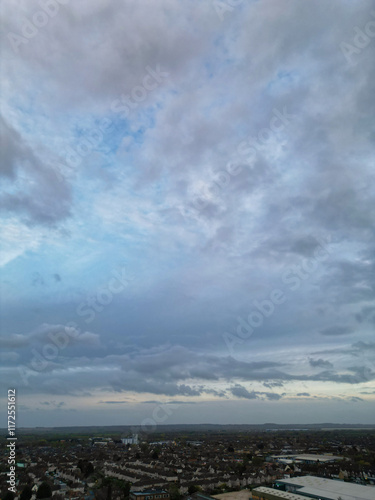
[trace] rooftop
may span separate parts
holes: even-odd
[[[243,490],[225,493],[216,495],[212,495],[212,497],[218,500],[248,500],[251,498],[251,494],[250,490],[246,489],[243,489]]]
[[[254,488],[253,493],[267,493],[276,497],[279,497],[280,499],[291,500],[306,500],[306,496],[302,496],[294,493],[277,490],[270,488],[261,486],[263,487]]]
[[[271,455],[271,458],[276,459],[283,460],[287,459],[291,460],[308,461],[312,461],[327,462],[339,460],[343,460],[343,457],[326,454],[319,455],[317,454],[285,454],[281,455]]]
[[[375,500],[375,487],[359,485],[352,483],[311,476],[304,476],[287,479],[278,480],[277,482],[283,484],[300,486],[302,488],[299,491],[305,495],[308,495],[320,497],[331,500],[337,500],[338,496],[341,496],[342,500]]]
[[[165,494],[168,492],[164,490],[144,490],[146,491],[141,491],[137,492],[131,491],[131,494],[137,496],[151,495],[160,494]]]

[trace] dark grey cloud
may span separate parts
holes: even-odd
[[[332,369],[329,362],[318,359],[316,365],[309,363],[315,368],[326,368],[313,374],[304,372],[304,363],[300,365],[298,374],[293,370],[289,370],[287,365],[268,361],[246,362],[236,360],[228,356],[224,357],[196,352],[181,346],[168,347],[164,349],[136,350],[129,354],[110,354],[95,358],[90,354],[89,347],[97,349],[97,340],[94,334],[87,333],[87,338],[72,344],[69,349],[61,349],[57,356],[48,362],[42,356],[45,339],[51,340],[46,333],[62,331],[56,326],[54,330],[49,324],[32,333],[31,338],[22,335],[11,336],[1,342],[4,348],[18,347],[20,351],[19,363],[21,371],[9,372],[9,376],[28,379],[27,391],[32,392],[44,391],[48,393],[65,394],[75,394],[90,391],[97,387],[110,392],[131,392],[157,395],[194,397],[206,395],[212,395],[218,398],[227,398],[228,392],[217,388],[211,384],[221,384],[226,381],[231,381],[235,384],[229,389],[229,394],[241,397],[240,394],[256,398],[279,399],[284,393],[265,391],[248,391],[239,382],[259,383],[271,389],[278,389],[288,383],[311,382],[324,382],[328,384],[360,384],[375,380],[375,373],[371,364],[363,366],[341,362],[341,368]],[[88,351],[82,357],[82,346]],[[352,354],[352,359],[356,360],[356,354]],[[35,352],[39,353],[35,360]],[[209,370],[211,375],[207,376]]]
[[[230,392],[235,396],[240,398],[251,399],[257,399],[257,395],[254,391],[250,392],[244,387],[240,385],[237,385],[231,388],[230,387]]]
[[[266,382],[268,383],[263,383],[264,386],[269,388],[271,389],[275,387],[282,387],[285,385],[281,382]]]
[[[330,362],[326,360],[321,359],[321,358],[316,360],[311,358],[310,357],[309,362],[310,366],[314,367],[325,368],[333,368],[333,364]]]
[[[129,401],[99,401],[99,404],[129,404]]]
[[[32,347],[37,344],[52,345],[58,346],[59,345],[68,346],[74,344],[78,344],[82,343],[88,346],[90,345],[95,346],[99,345],[99,335],[89,332],[82,332],[70,326],[67,330],[65,325],[59,325],[43,324],[26,334],[11,334],[0,336],[0,346],[4,348],[19,348]],[[60,352],[58,348],[56,352]]]
[[[327,336],[337,336],[346,335],[350,333],[353,331],[350,327],[338,325],[334,325],[336,326],[327,327],[321,330],[320,329],[320,334]]]
[[[20,134],[5,121],[3,117],[0,117],[0,131],[2,155],[2,160],[0,170],[0,175],[13,179],[16,177],[16,173],[19,162],[25,161],[27,159],[28,153],[21,138]]]
[[[364,399],[356,396],[352,396],[354,397],[350,398],[350,402],[351,401],[356,403],[357,402],[362,402],[363,400]]]
[[[29,224],[53,225],[69,217],[71,209],[71,188],[65,179],[56,173],[55,169],[50,167],[52,158],[44,154],[43,147],[37,154],[24,137],[10,125],[1,118],[2,136],[2,143],[5,153],[2,165],[4,180],[0,200],[0,211],[6,214],[19,215]]]
[[[347,370],[353,373],[339,373],[332,370],[328,370],[321,372],[315,376],[309,377],[312,380],[329,381],[338,383],[351,384],[356,384],[368,382],[374,380],[375,373],[371,367],[365,366],[358,367],[348,367]]]
[[[370,342],[358,341],[348,346],[331,349],[326,349],[318,351],[314,351],[310,354],[315,355],[349,355],[355,357],[362,357],[366,353],[372,353],[375,349],[375,342]]]
[[[246,388],[238,384],[233,387],[229,388],[229,391],[235,396],[239,398],[252,399],[259,399],[278,400],[282,398],[282,395],[276,394],[277,393],[265,392],[253,391],[249,392]]]
[[[361,309],[361,311],[355,314],[355,317],[358,322],[361,323],[364,321],[367,321],[371,323],[375,323],[375,306],[366,306]]]
[[[175,396],[179,395],[184,396],[197,396],[201,395],[203,391],[185,384],[178,384],[161,381],[150,381],[145,380],[141,381],[135,380],[130,377],[122,377],[124,378],[119,378],[111,383],[113,389],[117,392],[132,391],[140,393],[150,393],[171,396]]]
[[[46,406],[48,406],[52,408],[56,408],[58,409],[63,407],[64,405],[65,407],[65,402],[61,401],[62,402],[58,402],[51,400],[52,401],[47,401],[39,402],[39,404]]]
[[[165,402],[156,400],[150,400],[148,401],[142,401],[142,404],[162,405],[170,405],[172,408],[174,404],[175,405],[182,405],[199,404],[199,403],[194,401],[190,401],[174,400],[169,402]]]
[[[361,341],[354,343],[352,346],[354,350],[354,352],[356,351],[363,352],[375,350],[375,342],[366,342]]]

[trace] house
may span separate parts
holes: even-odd
[[[136,491],[131,491],[129,497],[130,500],[170,500],[170,496],[168,492],[164,490],[143,490],[145,491],[134,492]]]

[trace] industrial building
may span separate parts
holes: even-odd
[[[302,496],[297,494],[292,493],[273,489],[268,487],[262,487],[258,487],[252,491],[252,499],[255,500],[306,500],[306,496]]]
[[[306,498],[321,500],[375,500],[375,486],[365,486],[347,482],[311,476],[298,477],[278,480],[275,486],[280,487],[287,492],[296,494],[301,498]],[[284,497],[276,497],[277,498],[286,498]]]
[[[288,454],[286,455],[270,455],[267,459],[274,462],[286,464],[297,463],[304,463],[308,464],[321,463],[329,463],[339,461],[344,459],[344,457],[331,455],[327,454],[323,455],[315,454]]]

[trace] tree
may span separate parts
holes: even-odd
[[[44,482],[39,486],[36,497],[38,499],[47,499],[51,497],[52,496],[52,492],[51,488],[49,484],[45,482]]]
[[[259,466],[263,464],[264,460],[263,458],[258,456],[254,456],[252,460],[252,464],[255,466]]]
[[[94,468],[92,463],[87,461],[88,460],[79,460],[77,466],[81,471],[81,473],[85,476],[83,477],[87,477],[90,475],[94,473]]]
[[[94,467],[92,463],[93,462],[88,462],[88,463],[85,470],[85,475],[86,477],[94,473]]]
[[[248,463],[248,459],[246,459],[241,463],[237,463],[235,467],[236,472],[237,470],[238,475],[242,476],[245,472],[247,468]]]
[[[129,497],[131,487],[131,483],[130,482],[126,482],[122,484],[120,488],[123,494],[123,498],[126,499]]]
[[[179,487],[175,484],[171,484],[169,488],[170,499],[173,500],[180,500],[181,496],[180,492],[179,491]]]
[[[110,477],[104,477],[102,480],[102,485],[106,490],[106,500],[111,500],[112,498],[112,483],[113,479]]]
[[[124,499],[128,499],[131,487],[131,483],[126,481],[110,478],[111,479],[112,489],[112,493],[115,498],[120,497]]]
[[[30,486],[28,485],[26,485],[22,491],[22,492],[20,496],[20,500],[30,500],[32,496],[32,490]]]
[[[188,488],[188,494],[191,495],[198,491],[201,491],[201,488],[199,486],[195,485],[190,485]]]
[[[142,453],[146,453],[148,451],[149,447],[148,443],[144,442],[142,442],[140,446],[140,448],[142,452]]]
[[[10,491],[8,490],[4,497],[3,496],[3,500],[13,500],[14,498],[14,494]]]

